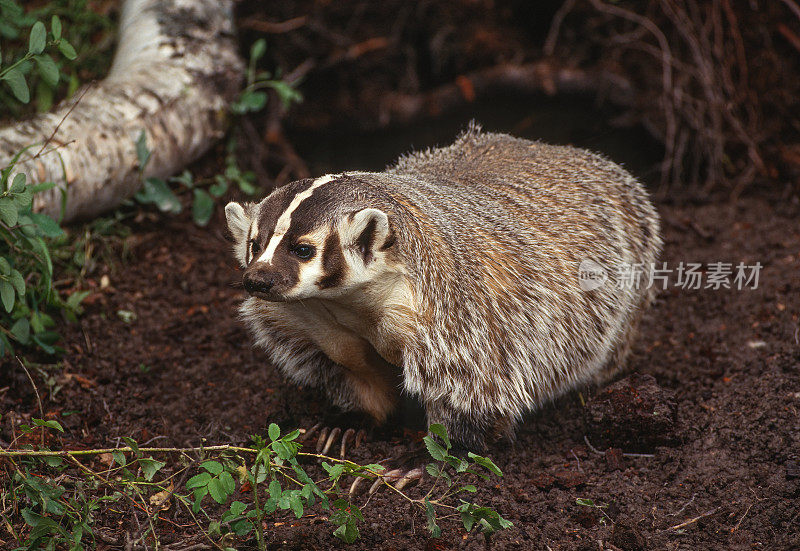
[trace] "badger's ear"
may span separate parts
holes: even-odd
[[[372,208],[367,208],[352,214],[350,223],[347,229],[347,241],[362,257],[366,265],[370,262],[374,256],[375,251],[384,250],[392,245],[394,239],[388,216],[385,212]]]
[[[248,213],[250,209],[245,207],[241,204],[234,202],[230,202],[225,206],[225,211],[228,227],[236,242],[242,241],[246,236],[251,223],[251,219]]]
[[[239,262],[242,267],[246,267],[248,260],[247,256],[249,247],[247,237],[251,222],[251,214],[253,211],[253,203],[247,203],[243,205],[235,202],[229,202],[225,208],[225,213],[229,229],[235,241],[233,248],[235,257]]]

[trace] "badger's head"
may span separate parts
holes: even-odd
[[[375,208],[374,196],[360,187],[357,181],[346,176],[329,176],[298,181],[278,189],[258,204],[229,203],[225,209],[228,226],[235,240],[235,255],[244,268],[243,284],[249,294],[268,301],[288,301],[312,298],[335,298],[346,294],[392,270],[390,259],[396,242],[387,213],[380,208]]]

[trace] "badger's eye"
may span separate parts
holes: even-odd
[[[291,249],[291,251],[294,255],[303,260],[308,260],[314,255],[315,251],[314,247],[309,245],[300,244],[294,245]]]
[[[255,258],[259,252],[260,251],[260,247],[258,242],[254,240],[252,240],[250,244],[252,257]]]

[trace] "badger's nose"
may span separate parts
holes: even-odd
[[[255,271],[253,272],[245,273],[243,277],[243,283],[246,291],[251,294],[258,293],[269,293],[269,292],[275,284],[275,276],[272,274],[266,274],[262,272]]]

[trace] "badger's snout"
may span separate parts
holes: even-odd
[[[265,269],[259,266],[252,266],[246,270],[243,276],[243,286],[248,293],[263,299],[276,301],[281,300],[280,293],[277,292],[281,286],[282,278],[280,274]]]

